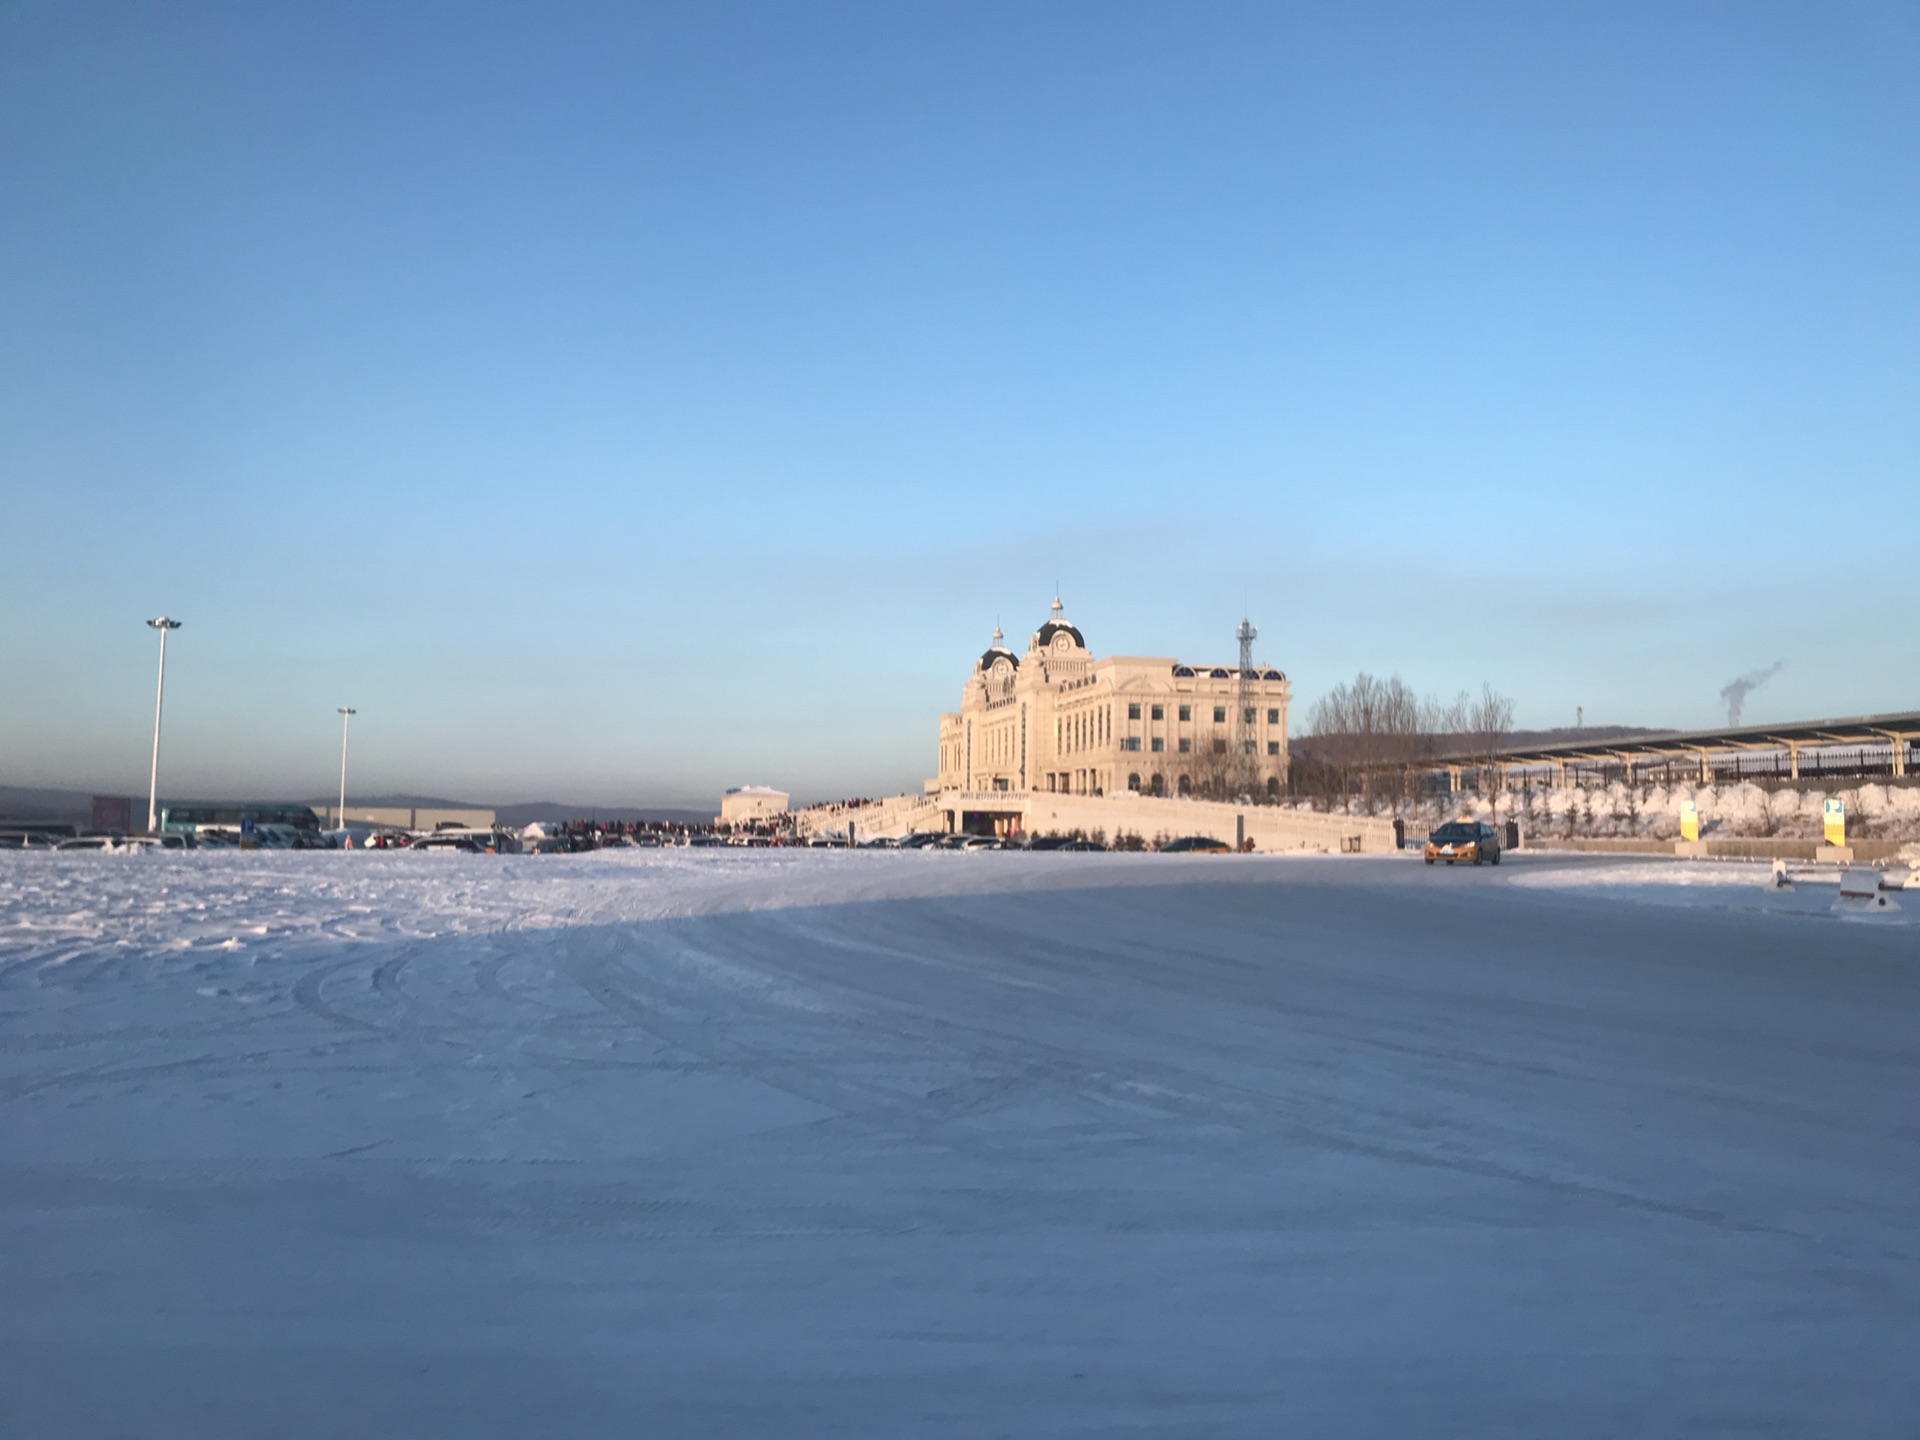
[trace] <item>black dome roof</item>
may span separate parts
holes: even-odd
[[[1085,649],[1086,645],[1081,632],[1074,626],[1066,622],[1049,620],[1036,633],[1034,644],[1036,648],[1046,648],[1056,634],[1064,633],[1069,635],[1080,648]]]
[[[978,663],[979,669],[983,672],[990,670],[996,661],[1003,658],[1008,660],[1017,668],[1020,659],[1007,648],[1000,646],[994,646],[982,654]]]

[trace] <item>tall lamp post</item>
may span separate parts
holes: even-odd
[[[181,628],[182,622],[163,616],[147,621],[148,626],[159,631],[159,663],[152,754],[147,832],[154,835],[158,830],[157,807],[157,775],[164,683],[166,640],[169,631]]]
[[[339,801],[339,807],[337,813],[337,826],[343,830],[346,824],[345,811],[346,777],[348,731],[351,716],[358,712],[352,707],[337,707],[343,721]]]

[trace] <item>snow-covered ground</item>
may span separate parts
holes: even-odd
[[[1832,916],[1833,884],[1765,889],[1767,867],[1518,854],[1498,869],[1431,870],[1404,856],[1307,858],[683,851],[497,858],[394,854],[0,855],[0,1434],[117,1436],[1912,1435],[1920,1401],[1920,889],[1890,918],[1852,924]]]

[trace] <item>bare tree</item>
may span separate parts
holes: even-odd
[[[1246,788],[1243,758],[1232,753],[1232,741],[1227,735],[1195,736],[1193,752],[1175,757],[1173,763],[1178,772],[1174,779],[1175,793],[1188,793],[1179,790],[1179,779],[1184,776],[1192,793],[1200,797],[1218,800],[1236,799]]]
[[[1303,757],[1317,763],[1336,784],[1343,803],[1350,806],[1357,780],[1366,810],[1372,811],[1379,776],[1395,774],[1404,797],[1417,769],[1443,752],[1483,771],[1488,792],[1494,792],[1513,727],[1513,701],[1486,684],[1478,697],[1462,691],[1451,702],[1419,697],[1396,675],[1381,681],[1362,671],[1353,681],[1333,687],[1311,709]],[[1312,766],[1303,766],[1302,775],[1312,774]]]
[[[1340,684],[1316,702],[1308,721],[1316,752],[1339,774],[1343,797],[1351,797],[1353,776],[1359,775],[1366,809],[1371,812],[1377,775],[1393,767],[1407,768],[1427,747],[1425,729],[1431,707],[1422,703],[1397,674],[1382,681],[1362,671],[1352,682]]]
[[[1467,702],[1465,730],[1471,745],[1471,753],[1483,768],[1492,812],[1496,816],[1502,776],[1501,757],[1508,748],[1513,728],[1514,701],[1494,690],[1490,683],[1483,683],[1481,695]]]

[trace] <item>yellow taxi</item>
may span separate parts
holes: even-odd
[[[1440,826],[1430,834],[1423,851],[1424,861],[1430,865],[1442,860],[1448,865],[1465,860],[1477,865],[1484,863],[1500,864],[1501,850],[1497,835],[1492,826],[1479,822],[1456,821]]]

